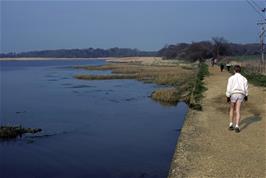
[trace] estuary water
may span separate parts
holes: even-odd
[[[104,65],[104,60],[74,60],[26,61],[0,61],[0,100],[0,125],[20,125],[26,127],[40,128],[44,130],[36,135],[29,134],[17,139],[8,141],[0,141],[0,178],[7,178],[128,178],[163,178],[167,176],[176,143],[187,109],[186,104],[180,103],[176,106],[164,106],[152,100],[149,96],[158,86],[154,84],[147,84],[134,80],[110,80],[94,81],[78,80],[72,77],[77,74],[107,74],[112,71],[90,71],[71,68],[71,66],[84,65]]]

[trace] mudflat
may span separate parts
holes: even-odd
[[[249,101],[242,104],[240,126],[241,132],[237,133],[228,130],[229,119],[228,114],[229,110],[229,106],[226,102],[225,92],[228,78],[230,75],[227,71],[220,72],[218,67],[209,67],[210,75],[204,79],[208,89],[204,94],[205,96],[202,102],[203,111],[198,111],[190,110],[188,114],[180,135],[169,173],[169,178],[188,177],[221,177],[225,178],[232,177],[257,177],[259,178],[266,177],[266,92],[266,88],[255,86],[249,83]]]

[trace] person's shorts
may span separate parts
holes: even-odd
[[[235,94],[232,94],[230,98],[230,100],[233,104],[234,103],[237,101],[243,102],[241,101],[243,101],[245,96],[242,94],[237,94],[239,93]]]

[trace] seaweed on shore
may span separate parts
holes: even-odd
[[[20,137],[24,134],[26,133],[30,133],[34,134],[42,131],[42,129],[38,128],[24,128],[21,126],[0,126],[0,139],[13,139],[19,137]]]

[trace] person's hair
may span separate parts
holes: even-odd
[[[240,73],[241,72],[241,68],[240,65],[236,65],[234,66],[234,70],[236,73]]]

